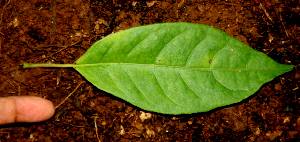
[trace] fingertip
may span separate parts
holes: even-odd
[[[44,121],[50,118],[54,115],[55,111],[55,109],[53,103],[49,100],[43,98],[31,96],[24,96],[20,97],[14,97],[16,101],[17,118],[16,121],[19,122],[39,122]]]

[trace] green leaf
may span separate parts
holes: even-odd
[[[277,76],[293,69],[294,65],[284,65],[276,62],[264,54],[249,47],[238,40],[215,28],[204,25],[188,23],[164,23],[137,27],[122,31],[108,36],[92,45],[88,51],[73,64],[61,65],[68,67],[73,67],[89,81],[98,88],[123,99],[134,105],[146,110],[162,113],[171,114],[186,114],[209,111],[215,108],[239,102],[253,94],[265,83],[270,81]],[[24,67],[31,67],[27,63]],[[52,65],[56,67],[61,67],[58,65]]]

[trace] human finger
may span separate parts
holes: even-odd
[[[10,97],[0,97],[0,125],[18,122],[38,122],[46,120],[50,118],[54,115],[55,111],[53,103],[49,100],[38,97],[32,96],[12,96]]]

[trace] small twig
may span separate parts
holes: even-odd
[[[16,85],[17,83],[18,92],[18,96],[22,95],[21,94],[20,84],[14,80],[12,79],[11,79]],[[15,85],[12,84],[9,80],[8,78],[7,82],[15,89]]]
[[[10,3],[10,0],[4,5],[4,6],[2,10],[0,22],[0,26],[2,24],[3,16],[4,11],[6,6]]]
[[[260,6],[260,7],[265,13],[267,17],[268,19],[269,17],[269,19],[273,24],[273,21],[269,14],[268,13],[266,9],[261,2],[259,6]]]
[[[81,81],[83,82],[80,82],[74,90],[63,100],[60,104],[55,107],[55,109],[56,109],[66,101],[75,91],[79,88],[81,84],[85,83],[85,81]]]
[[[282,20],[282,17],[280,13],[280,18],[279,18],[284,28],[285,32],[287,36],[288,37],[289,37],[289,33],[288,33],[284,24]]]
[[[52,57],[56,54],[61,52],[71,46],[73,46],[77,44],[83,40],[79,40],[79,41],[69,45],[61,46],[59,47],[64,47],[50,55],[49,57]],[[58,47],[60,46],[55,46]]]
[[[99,137],[98,132],[97,121],[96,121],[98,117],[98,115],[97,115],[94,120],[95,128],[96,136],[99,142],[101,142],[100,138]]]

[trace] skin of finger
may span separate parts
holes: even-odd
[[[0,98],[0,125],[2,124],[6,124],[18,122],[38,122],[46,120],[50,118],[54,115],[55,111],[53,103],[49,100],[38,97],[30,96],[11,96],[13,97],[8,97]]]

